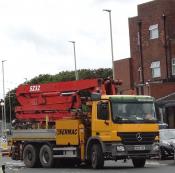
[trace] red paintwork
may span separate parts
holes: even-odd
[[[115,94],[115,85],[113,81],[108,79],[104,81],[101,79],[91,79],[87,80],[72,81],[64,82],[60,82],[43,84],[27,85],[21,85],[17,88],[16,92],[16,96],[20,106],[17,106],[15,110],[17,119],[26,120],[45,120],[48,115],[50,121],[57,119],[64,118],[72,116],[72,109],[76,109],[81,108],[81,98],[79,94],[80,91],[86,91],[90,93],[97,92],[103,94],[107,94],[111,95]]]

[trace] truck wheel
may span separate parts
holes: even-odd
[[[39,156],[42,167],[46,168],[50,168],[53,167],[54,163],[53,154],[51,147],[47,145],[43,145],[40,150],[40,152]]]
[[[145,165],[146,159],[144,158],[133,158],[132,161],[135,168],[143,168]]]
[[[93,144],[91,150],[90,154],[91,164],[92,168],[97,169],[103,168],[104,164],[104,158],[101,146],[98,144]]]
[[[38,164],[39,157],[38,152],[34,146],[30,144],[29,144],[25,146],[23,153],[23,158],[24,164],[27,166],[25,167],[31,168],[36,167]]]
[[[163,154],[160,150],[159,155],[159,159],[161,160],[165,160],[166,156],[165,158],[165,154]]]

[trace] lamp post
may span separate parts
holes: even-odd
[[[77,69],[76,58],[76,52],[75,45],[75,41],[68,41],[73,44],[74,54],[74,58],[75,72],[75,79],[78,80],[79,78]]]
[[[8,87],[9,93],[9,112],[10,126],[10,131],[12,126],[11,124],[12,122],[12,116],[11,113],[12,113],[11,109],[12,111],[11,106],[11,92],[9,88]]]
[[[2,98],[0,101],[1,110],[2,112],[1,111],[2,116],[2,120],[1,129],[1,136],[5,135],[4,134],[4,108],[3,110],[4,106],[4,100]]]
[[[109,13],[110,30],[110,34],[111,44],[111,50],[112,62],[112,66],[113,76],[113,80],[115,80],[115,71],[114,60],[113,47],[113,40],[112,29],[112,25],[111,14],[111,10],[107,9],[102,10]]]
[[[5,97],[5,82],[4,78],[5,80],[4,73],[4,62],[7,60],[2,60],[2,70],[3,84],[3,94],[4,104],[3,108],[5,109],[3,109],[4,115],[4,129],[6,132],[6,110]]]

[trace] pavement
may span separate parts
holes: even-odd
[[[6,169],[6,173],[11,173],[15,172],[22,173],[49,173],[75,173],[99,173],[125,173],[174,173],[175,171],[175,161],[173,160],[162,161],[154,160],[148,160],[146,163],[145,168],[133,168],[133,166],[131,160],[127,160],[127,161],[125,164],[124,161],[116,161],[118,162],[112,161],[107,161],[105,162],[105,166],[103,169],[97,170],[89,169],[81,167],[82,168],[52,168],[48,169],[44,168],[25,168],[23,162],[18,161],[14,161],[7,157],[2,157],[4,158],[0,158],[0,166],[3,164],[5,164],[7,168]]]

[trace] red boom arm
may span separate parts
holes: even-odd
[[[16,93],[17,99],[20,105],[15,110],[17,119],[28,120],[45,120],[47,115],[50,121],[53,120],[72,116],[71,115],[71,109],[76,109],[81,108],[81,98],[79,93],[82,91],[85,91],[91,94],[92,93],[97,92],[103,94],[108,94],[112,95],[115,94],[115,87],[114,83],[110,80],[103,81],[102,79],[91,79],[87,80],[72,81],[64,82],[60,82],[43,84],[27,85],[21,85],[17,88]]]

